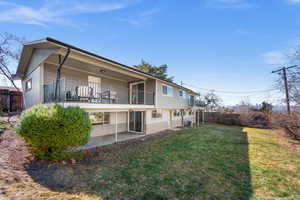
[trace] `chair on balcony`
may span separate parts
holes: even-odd
[[[113,103],[117,103],[117,93],[114,91],[106,90],[106,91],[99,93],[101,99],[101,103],[109,103],[109,104]]]
[[[94,99],[93,90],[94,89],[88,86],[76,86],[74,91],[71,90],[66,92],[66,100],[69,101],[89,102],[90,102]]]

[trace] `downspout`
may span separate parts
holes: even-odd
[[[62,61],[61,60],[61,55],[59,55],[59,65],[57,70],[56,79],[55,89],[54,98],[57,103],[59,101],[60,93],[60,83],[61,73],[61,69],[66,60],[70,53],[70,48],[68,48],[67,52]],[[59,89],[59,93],[58,91]]]

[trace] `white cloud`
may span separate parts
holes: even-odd
[[[279,51],[269,51],[271,52],[267,52],[262,55],[264,62],[268,64],[275,65],[281,65],[286,63],[287,61],[287,57],[283,52]]]
[[[220,8],[250,8],[254,6],[255,5],[248,2],[246,1],[248,0],[207,0],[208,5],[209,7]]]
[[[131,25],[136,26],[147,23],[149,23],[153,15],[154,15],[160,12],[160,10],[156,8],[149,10],[147,10],[136,15],[137,16],[129,17],[117,18],[116,20],[118,21],[125,22]]]
[[[158,13],[159,11],[160,13],[160,10],[156,8],[153,9],[145,11],[142,13],[141,12],[141,16],[145,17],[150,16],[151,16]]]
[[[50,23],[56,24],[71,25],[75,25],[70,17],[75,15],[93,13],[98,13],[111,11],[123,9],[133,3],[135,3],[139,0],[126,1],[124,0],[114,1],[100,2],[89,0],[84,1],[76,0],[78,1],[54,0],[49,0],[44,2],[42,6],[38,7],[37,8],[18,4],[11,3],[7,1],[0,0],[0,11],[1,13],[0,18],[0,22],[12,22],[24,24],[30,24],[37,25],[46,26]]]
[[[288,2],[293,3],[300,3],[300,0],[288,0]]]

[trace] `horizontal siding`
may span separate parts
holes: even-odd
[[[179,89],[175,87],[173,87],[173,96],[164,96],[162,92],[162,85],[167,85],[158,80],[157,83],[157,107],[160,108],[172,108],[177,109],[184,108],[188,108],[188,99],[184,98],[179,96]]]

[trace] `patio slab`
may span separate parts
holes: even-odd
[[[85,145],[79,148],[79,150],[89,149],[91,148],[103,146],[115,143],[116,142],[116,138],[115,134],[111,134],[109,135],[100,136],[96,137],[92,137],[89,142]],[[124,141],[141,137],[143,137],[146,135],[144,134],[135,133],[129,132],[125,132],[121,133],[118,133],[117,137],[117,141],[119,142]]]

